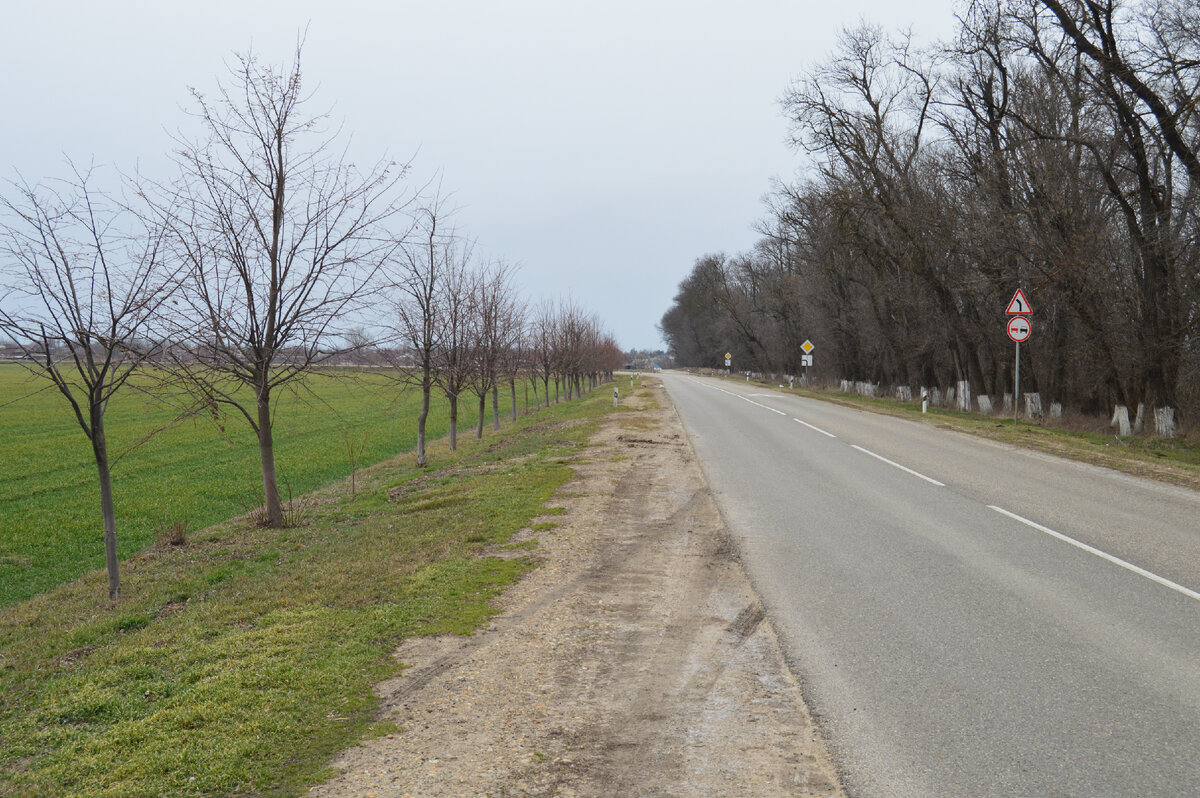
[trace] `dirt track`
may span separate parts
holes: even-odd
[[[313,796],[841,796],[835,772],[804,706],[797,683],[785,666],[776,636],[744,574],[673,408],[658,382],[647,377],[645,392],[629,401],[638,410],[611,415],[557,500],[567,514],[545,518],[560,526],[536,535],[542,566],[502,597],[503,612],[487,630],[470,638],[426,638],[407,641],[395,655],[412,668],[378,687],[386,717],[403,730],[347,751],[334,763],[343,773],[309,792]]]

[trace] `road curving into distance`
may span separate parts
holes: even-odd
[[[1200,796],[1200,494],[922,424],[768,390],[739,381],[668,374],[663,377],[746,564],[827,735],[851,796],[890,798],[942,796]]]

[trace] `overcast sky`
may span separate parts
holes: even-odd
[[[354,153],[364,162],[383,154],[413,161],[417,183],[438,172],[460,207],[458,228],[477,239],[480,252],[521,264],[518,278],[529,298],[572,296],[602,319],[624,348],[659,348],[656,324],[697,256],[749,249],[772,177],[787,179],[801,166],[802,155],[789,150],[777,100],[792,77],[832,51],[838,31],[863,19],[891,28],[909,27],[922,42],[948,36],[953,29],[952,0],[729,1],[601,0],[423,0],[124,2],[6,2],[0,41],[0,170],[32,181],[66,174],[63,159],[161,171],[170,130],[189,129],[187,86],[212,89],[230,52],[252,49],[277,65],[289,59],[299,30],[308,27],[303,66],[307,87],[317,89],[313,109],[330,108],[352,134]]]

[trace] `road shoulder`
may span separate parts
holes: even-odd
[[[310,791],[311,796],[587,795],[842,796],[831,760],[803,703],[798,683],[785,665],[778,639],[742,568],[673,406],[658,380],[649,377],[621,411],[607,417],[592,444],[575,459],[575,478],[558,493],[562,515],[548,515],[512,541],[538,540],[534,553],[542,565],[500,599],[504,611],[487,629],[471,637],[416,638],[401,645],[395,656],[410,667],[401,676],[378,685],[383,719],[395,722],[401,730],[344,752],[334,764],[341,774]]]

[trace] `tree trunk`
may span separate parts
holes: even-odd
[[[266,523],[269,528],[283,528],[283,510],[278,488],[273,448],[273,434],[269,392],[263,391],[257,401],[258,425],[258,436],[263,480]]]
[[[478,414],[476,428],[476,438],[481,440],[483,432],[484,422],[486,411],[486,403],[487,393],[485,392],[478,395],[479,402],[478,407]]]
[[[430,402],[431,386],[428,379],[422,384],[422,406],[418,417],[417,466],[423,468],[426,464],[426,424],[429,412]]]
[[[120,588],[119,565],[117,549],[115,512],[111,485],[109,464],[107,458],[106,443],[102,411],[97,407],[92,408],[92,444],[98,472],[102,511],[105,554],[110,600],[117,600],[120,596]]]
[[[500,424],[498,406],[498,383],[492,385],[492,403],[493,429],[499,430]]]
[[[458,410],[458,394],[448,394],[448,398],[450,406],[450,421],[449,434],[450,450],[455,451],[457,447],[457,432]]]
[[[1050,380],[1048,395],[1049,401],[1063,403],[1067,400],[1066,380],[1067,382],[1066,368],[1067,360],[1070,355],[1067,324],[1060,322],[1053,325],[1052,335],[1053,345],[1056,355],[1052,358]]]
[[[517,398],[515,386],[515,378],[510,378],[510,390],[512,403],[511,406],[511,411],[512,419],[515,423],[517,419]],[[527,393],[526,395],[526,407],[527,405]]]

